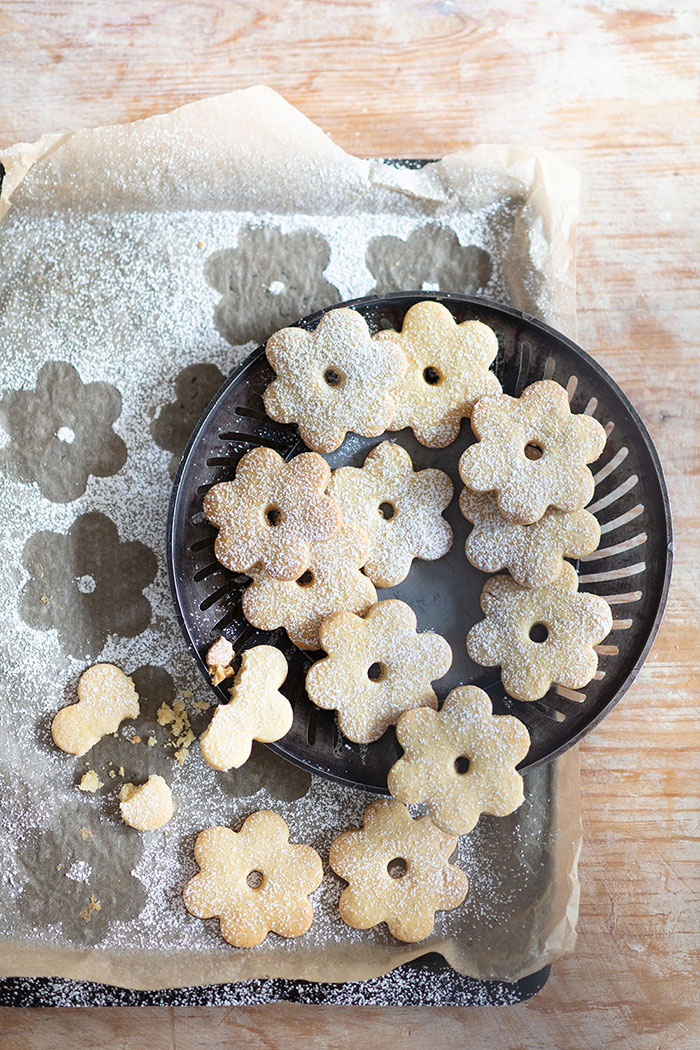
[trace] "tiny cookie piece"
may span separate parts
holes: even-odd
[[[250,756],[253,740],[268,742],[278,740],[288,732],[293,722],[293,712],[288,700],[278,690],[286,678],[288,669],[285,657],[278,649],[264,644],[243,651],[241,665],[230,691],[231,700],[226,704],[218,706],[209,725],[200,738],[201,753],[206,763],[212,768],[222,771],[242,766]]]
[[[467,488],[481,492],[496,491],[500,514],[512,521],[529,524],[539,520],[550,505],[568,512],[581,510],[591,500],[594,489],[593,477],[587,465],[599,457],[607,440],[603,426],[590,415],[571,413],[566,391],[555,381],[543,380],[529,385],[517,399],[504,394],[483,397],[473,410],[471,421],[472,430],[479,440],[467,448],[460,459],[459,472]]]
[[[144,784],[138,785],[130,783],[124,784],[120,791],[120,811],[123,821],[134,829],[145,831],[158,829],[167,823],[173,816],[173,801],[170,787],[160,775],[152,774]]]
[[[194,849],[195,859],[201,870],[183,889],[185,908],[198,918],[219,917],[222,937],[235,947],[252,947],[263,942],[271,930],[285,937],[296,937],[306,932],[313,922],[313,907],[307,896],[321,885],[323,874],[321,859],[314,849],[307,845],[289,843],[289,829],[284,820],[272,811],[258,811],[247,817],[239,833],[222,826],[208,828],[198,835]]]
[[[328,492],[340,503],[345,521],[363,527],[369,536],[371,548],[363,570],[377,586],[392,587],[407,577],[413,557],[431,561],[440,558],[450,549],[453,537],[452,529],[441,515],[453,497],[453,485],[447,474],[437,469],[425,469],[415,473],[409,453],[399,445],[385,441],[374,448],[366,458],[362,468],[342,467],[333,472]]]
[[[354,526],[345,526],[329,540],[312,548],[308,570],[298,580],[289,582],[275,580],[263,571],[253,571],[251,584],[243,591],[242,604],[244,616],[254,626],[266,631],[284,627],[292,642],[302,649],[313,650],[319,648],[319,628],[324,619],[335,612],[346,610],[362,613],[377,601],[376,590],[371,582],[360,570],[367,556],[369,542],[365,532]]]
[[[320,629],[320,645],[329,654],[311,666],[305,679],[309,699],[320,708],[337,710],[339,729],[349,739],[358,743],[369,743],[378,739],[404,710],[421,706],[437,707],[437,699],[430,683],[446,674],[452,662],[451,648],[443,637],[431,633],[417,634],[415,614],[408,605],[398,599],[378,602],[362,617],[350,612],[340,612],[325,620]]]
[[[94,665],[83,672],[78,682],[77,689],[78,702],[62,709],[54,716],[51,729],[53,739],[56,745],[65,752],[80,756],[84,754],[106,734],[116,732],[123,719],[137,717],[139,713],[139,698],[131,678],[114,664],[102,663]]]
[[[360,313],[348,308],[332,309],[322,317],[314,331],[293,327],[283,329],[272,335],[266,344],[266,355],[277,376],[263,394],[265,409],[272,419],[286,423],[297,422],[301,437],[307,446],[320,452],[330,452],[341,446],[348,430],[364,436],[376,436],[386,430],[393,421],[396,409],[394,389],[406,370],[406,359],[400,347],[393,344],[378,345],[372,341],[367,325]]]
[[[465,488],[460,495],[460,509],[465,518],[474,525],[465,545],[466,558],[479,570],[490,573],[506,568],[520,585],[527,587],[537,586],[553,581],[560,574],[565,557],[580,558],[596,549],[600,539],[600,527],[595,517],[586,510],[567,512],[550,507],[538,521],[529,525],[508,521],[501,516],[495,494],[475,492]]]
[[[234,656],[234,650],[232,644],[225,637],[221,636],[209,648],[206,654],[206,662],[213,686],[217,686],[226,679],[234,676],[234,671],[231,666]]]
[[[578,592],[578,576],[571,563],[565,562],[559,577],[551,583],[529,589],[523,588],[504,574],[490,578],[483,587],[480,606],[487,616],[468,631],[467,648],[470,658],[484,666],[500,665],[503,685],[509,696],[522,701],[533,701],[542,698],[553,683],[572,689],[580,689],[593,679],[599,661],[594,646],[600,643],[612,629],[612,617],[608,603],[601,596]]]
[[[341,511],[335,501],[325,493],[330,477],[330,468],[323,458],[315,453],[302,453],[286,463],[276,451],[266,447],[258,447],[245,454],[238,463],[234,480],[214,485],[204,496],[203,509],[208,520],[219,529],[215,544],[215,556],[227,568],[236,572],[247,572],[254,567],[263,568],[277,579],[294,580],[308,568],[311,544],[327,540],[340,528],[342,521]]]
[[[413,305],[406,313],[400,333],[392,330],[378,332],[373,339],[381,348],[388,345],[401,347],[408,359],[408,369],[396,392],[396,415],[390,429],[395,430],[410,426],[420,444],[433,448],[447,447],[458,435],[462,419],[469,417],[477,400],[485,395],[501,392],[500,382],[488,368],[498,353],[498,342],[492,330],[481,322],[472,320],[457,324],[452,314],[445,306],[432,300]]]
[[[434,925],[436,911],[453,909],[463,902],[468,890],[468,880],[464,872],[448,861],[457,844],[457,838],[445,834],[435,826],[427,815],[413,819],[405,806],[397,801],[387,799],[372,803],[365,812],[363,828],[343,832],[332,844],[329,857],[330,868],[348,883],[339,900],[340,917],[353,928],[366,929],[385,921],[393,937],[406,942],[420,941],[429,935]]]
[[[450,835],[465,835],[473,829],[482,813],[506,817],[523,803],[523,781],[515,767],[527,754],[530,744],[529,732],[518,719],[512,716],[492,716],[491,700],[484,691],[474,686],[461,686],[451,691],[439,712],[425,708],[404,712],[397,722],[396,733],[404,754],[389,771],[387,782],[390,792],[398,800],[408,804],[427,802],[429,814],[434,824]]]

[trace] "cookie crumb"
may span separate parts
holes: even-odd
[[[81,827],[80,830],[81,837],[84,842],[90,837],[94,837],[92,831],[85,827]]]
[[[87,923],[91,921],[91,916],[94,911],[101,911],[101,905],[99,901],[95,896],[94,893],[91,893],[87,908],[79,912],[80,917]]]
[[[137,744],[141,742],[141,736],[137,734],[132,737],[130,742],[133,744]]]
[[[90,768],[82,777],[78,785],[80,791],[93,793],[104,786],[103,782],[99,778],[94,770]]]
[[[211,705],[208,701],[202,700],[194,701],[193,706],[196,710],[202,712],[206,711],[210,709]]]
[[[118,770],[118,775],[122,778],[125,774],[124,767],[120,766]]]
[[[157,743],[157,738],[152,735],[148,737],[146,742],[148,747],[154,747]]]

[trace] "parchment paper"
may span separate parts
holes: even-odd
[[[204,923],[185,914],[180,894],[195,869],[191,849],[198,830],[220,822],[237,828],[254,809],[273,807],[287,819],[294,840],[313,843],[324,859],[338,830],[357,825],[371,796],[312,778],[258,746],[243,769],[224,775],[204,766],[195,743],[181,765],[175,756],[182,741],[156,719],[159,707],[182,699],[195,735],[208,723],[208,693],[189,657],[172,609],[164,562],[164,531],[171,476],[193,425],[226,374],[268,333],[317,307],[376,290],[420,288],[479,293],[512,303],[572,333],[574,322],[574,243],[578,185],[576,173],[544,152],[508,147],[473,146],[417,171],[349,157],[304,117],[265,87],[208,100],[136,124],[48,136],[0,154],[5,173],[0,199],[1,499],[4,562],[0,590],[0,660],[4,695],[0,710],[0,842],[5,867],[0,880],[0,974],[82,977],[137,988],[155,988],[266,976],[289,976],[338,981],[373,977],[429,950],[440,950],[453,967],[474,977],[517,979],[573,948],[578,902],[577,862],[581,836],[577,753],[526,776],[526,804],[509,819],[482,818],[473,833],[461,839],[456,860],[472,879],[465,906],[439,916],[433,935],[419,945],[400,945],[381,927],[363,933],[344,926],[336,912],[342,883],[329,871],[314,898],[317,917],[309,933],[293,941],[272,936],[256,950],[238,951],[222,943],[215,920]],[[49,726],[55,709],[72,700],[80,671],[97,659],[115,662],[132,674],[143,699],[141,716],[78,760],[60,753],[51,744]],[[152,772],[164,774],[173,787],[177,815],[161,832],[139,835],[118,820],[118,786]],[[94,769],[103,785],[94,795],[76,788],[85,770]]]

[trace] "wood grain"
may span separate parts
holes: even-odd
[[[697,556],[699,541],[700,280],[697,266],[700,192],[699,19],[697,4],[582,2],[561,5],[418,0],[295,1],[145,3],[138,0],[36,3],[18,0],[0,6],[0,144],[33,139],[43,131],[135,119],[207,95],[266,81],[331,133],[340,145],[361,155],[437,156],[470,141],[511,141],[563,150],[585,175],[584,211],[579,243],[579,340],[620,383],[646,420],[665,466],[675,518],[676,558],[667,614],[651,657],[626,699],[582,746],[585,835],[579,944],[573,956],[558,963],[545,990],[527,1005],[497,1010],[271,1007],[71,1011],[0,1011],[0,1050],[118,1047],[122,1050],[222,1049],[242,1040],[260,1048],[349,1048],[388,1040],[413,1047],[491,1046],[524,1050],[696,1050],[700,1043],[700,738],[696,701],[700,650]]]

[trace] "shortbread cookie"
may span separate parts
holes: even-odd
[[[446,835],[434,825],[427,815],[414,819],[402,803],[387,799],[372,803],[365,812],[363,828],[343,832],[332,844],[329,857],[330,868],[348,883],[339,900],[340,915],[347,924],[357,929],[367,929],[385,921],[393,937],[405,942],[417,942],[428,936],[433,929],[436,911],[454,909],[465,899],[468,888],[467,875],[448,860],[457,845],[457,838]]]
[[[376,346],[400,346],[408,360],[408,369],[396,392],[396,415],[390,429],[395,430],[410,427],[421,444],[433,448],[442,448],[452,443],[458,435],[462,419],[470,417],[474,405],[483,395],[498,393],[501,389],[498,378],[488,369],[498,353],[498,343],[494,332],[485,324],[472,320],[457,325],[449,309],[434,301],[425,301],[412,306],[405,315],[401,331],[381,331],[374,336]]]
[[[564,558],[580,558],[596,549],[600,539],[600,527],[595,517],[586,510],[567,512],[549,508],[537,522],[527,525],[508,521],[501,516],[495,494],[475,492],[465,488],[460,495],[460,511],[474,526],[466,542],[465,553],[470,563],[483,572],[494,573],[504,568],[509,571],[517,583],[526,587],[538,586],[553,581],[560,574]]]
[[[397,722],[396,733],[404,754],[389,771],[387,782],[391,794],[399,801],[410,804],[426,802],[432,822],[448,834],[465,835],[473,829],[482,813],[503,817],[515,811],[523,802],[523,781],[515,767],[528,753],[530,742],[528,731],[518,719],[512,716],[492,716],[491,700],[484,691],[474,686],[461,686],[451,691],[439,712],[425,708],[404,712]]]
[[[591,500],[594,490],[593,476],[587,465],[601,456],[607,438],[603,426],[590,415],[571,413],[565,389],[552,380],[544,380],[529,385],[517,399],[504,394],[482,398],[472,413],[471,426],[478,441],[467,448],[460,459],[459,470],[465,485],[472,490],[481,492],[494,491],[497,495],[499,512],[509,520],[529,524],[539,520],[550,505],[560,510],[571,512],[581,510]]]
[[[396,410],[394,390],[406,371],[406,359],[401,347],[393,344],[378,345],[372,341],[367,325],[360,313],[348,308],[332,309],[322,317],[315,330],[310,332],[296,327],[285,328],[271,336],[266,345],[266,356],[277,376],[264,393],[265,410],[272,419],[286,423],[297,423],[301,437],[307,446],[320,452],[331,452],[342,444],[348,430],[364,436],[376,436],[385,431],[393,421]]]
[[[231,664],[234,658],[234,650],[230,641],[221,635],[208,649],[205,658],[213,686],[217,686],[226,679],[233,676],[235,672]]]
[[[120,811],[123,821],[134,829],[145,831],[157,829],[165,825],[173,817],[173,801],[170,787],[160,775],[151,775],[144,784],[136,785],[129,783],[123,785],[120,791]]]
[[[599,661],[594,649],[612,629],[612,617],[608,603],[598,595],[578,592],[578,576],[571,563],[565,562],[559,577],[551,583],[529,589],[520,586],[507,576],[501,575],[488,579],[481,594],[481,608],[487,616],[468,631],[467,648],[470,658],[484,666],[500,665],[503,685],[509,696],[522,701],[534,701],[544,696],[553,683],[572,689],[580,689],[593,679]]]
[[[319,633],[320,645],[329,654],[311,666],[306,677],[306,688],[310,700],[320,708],[337,710],[338,724],[343,735],[356,743],[368,743],[379,739],[404,710],[422,706],[437,707],[437,699],[430,682],[445,676],[452,662],[451,648],[443,637],[431,633],[417,634],[415,614],[408,605],[398,599],[378,602],[363,617],[347,611],[338,613],[324,620]]]
[[[202,919],[218,917],[222,937],[235,947],[252,947],[263,942],[270,931],[286,937],[296,937],[306,932],[313,922],[313,908],[308,896],[321,884],[323,873],[321,859],[314,849],[307,845],[289,843],[289,828],[281,817],[270,811],[258,811],[247,817],[239,833],[222,826],[208,828],[198,835],[194,849],[195,859],[201,870],[184,888],[183,898],[187,911]]]
[[[313,650],[319,648],[319,627],[326,617],[343,610],[363,613],[378,600],[373,583],[359,570],[367,558],[369,543],[366,532],[354,526],[345,526],[329,540],[312,548],[308,570],[296,581],[287,582],[276,580],[263,571],[253,571],[251,584],[243,591],[242,604],[244,616],[254,626],[265,631],[284,627],[292,642],[302,649]]]
[[[378,587],[393,587],[407,577],[413,558],[432,560],[442,558],[452,546],[453,531],[441,514],[453,497],[453,485],[447,474],[437,469],[425,469],[414,473],[410,455],[401,446],[385,441],[374,448],[366,458],[362,468],[343,467],[334,471],[328,491],[341,505],[345,521],[362,527],[370,538],[370,552],[363,570]]]
[[[215,543],[215,557],[227,568],[235,572],[249,572],[253,567],[262,568],[276,579],[295,580],[308,568],[311,545],[329,539],[342,525],[342,515],[337,503],[325,493],[330,477],[330,468],[323,458],[315,453],[302,453],[286,463],[277,452],[266,447],[258,447],[245,454],[237,464],[235,480],[214,485],[205,495],[203,505],[205,515],[219,530]]]
[[[83,755],[107,734],[116,732],[124,718],[137,718],[139,711],[139,698],[131,678],[115,665],[103,663],[94,665],[82,673],[77,686],[78,702],[62,709],[54,716],[51,729],[54,742],[63,751],[79,756]]]
[[[278,649],[264,644],[243,651],[241,665],[230,691],[231,700],[226,704],[218,706],[209,725],[200,738],[201,753],[206,763],[213,768],[222,771],[242,766],[250,756],[253,740],[271,742],[280,739],[290,730],[293,720],[293,712],[288,700],[278,691],[287,676],[287,660]]]

